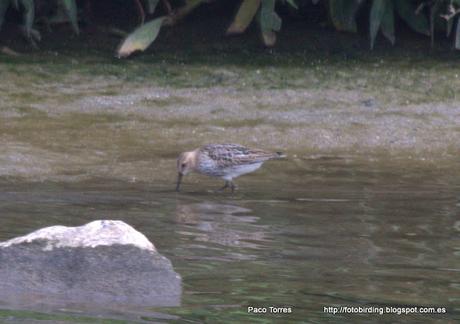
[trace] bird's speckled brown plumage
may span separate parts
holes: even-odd
[[[279,152],[274,153],[258,149],[252,149],[236,144],[209,144],[189,152],[180,153],[177,164],[179,175],[176,190],[179,190],[181,180],[182,176],[194,171],[208,176],[221,178],[227,181],[222,189],[224,189],[230,186],[232,191],[236,188],[232,180],[239,176],[256,170],[267,160],[283,158],[283,154]]]

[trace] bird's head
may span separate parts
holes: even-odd
[[[194,151],[190,151],[192,152],[184,152],[179,155],[177,159],[177,165],[178,177],[177,182],[176,191],[179,191],[181,182],[183,176],[186,175],[194,170],[196,163],[196,154],[198,154]]]
[[[193,152],[185,152],[181,153],[177,159],[177,169],[179,173],[183,175],[187,175],[189,173],[194,170],[195,164],[195,152],[191,151]]]

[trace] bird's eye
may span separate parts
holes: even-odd
[[[184,163],[180,166],[183,168],[185,168],[186,167],[186,163]]]

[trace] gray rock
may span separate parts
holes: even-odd
[[[180,304],[181,290],[181,278],[173,269],[170,261],[158,253],[152,243],[143,235],[122,221],[103,220],[92,222],[80,227],[55,226],[44,228],[24,236],[0,243],[0,302],[12,304],[36,303],[56,305],[71,304],[108,305],[111,309],[114,305],[159,306],[176,306]]]

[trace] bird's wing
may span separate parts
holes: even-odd
[[[236,144],[212,144],[204,146],[201,150],[204,153],[209,156],[209,158],[215,161],[222,167],[228,167],[233,166],[250,164],[263,162],[267,160],[279,157],[279,154],[265,151],[258,149],[252,149]]]

